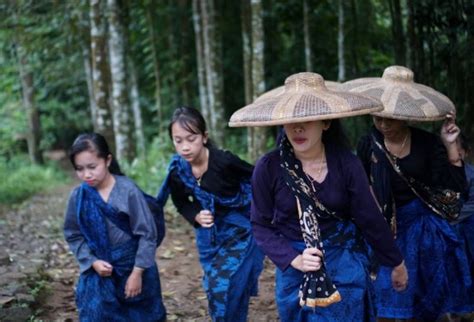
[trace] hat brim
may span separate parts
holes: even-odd
[[[443,120],[447,115],[456,111],[455,107],[451,100],[446,96],[430,87],[413,82],[401,82],[389,80],[382,78],[360,78],[342,84],[341,89],[349,92],[367,95],[380,100],[385,108],[381,111],[378,111],[370,114],[377,116],[387,118],[409,121],[422,122]]]
[[[256,101],[240,109],[233,114],[228,124],[231,127],[257,127],[272,126],[321,120],[326,120],[349,117],[368,114],[379,111],[383,109],[381,102],[368,96],[343,92],[326,91],[322,92],[290,93],[280,93],[279,95]],[[300,104],[308,104],[301,109]],[[322,103],[327,104],[321,107]]]

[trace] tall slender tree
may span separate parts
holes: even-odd
[[[145,139],[143,125],[143,120],[141,111],[139,90],[137,72],[135,65],[131,56],[130,55],[128,61],[130,80],[130,100],[132,109],[134,124],[135,139],[136,145],[137,154],[143,157],[145,154]]]
[[[41,131],[40,114],[35,99],[35,90],[33,80],[33,73],[29,65],[27,55],[20,41],[16,41],[16,45],[18,60],[18,64],[22,90],[23,102],[28,121],[27,132],[27,141],[28,151],[31,162],[38,164],[42,164],[43,162],[42,154],[40,149]]]
[[[344,0],[338,0],[338,81],[342,82],[346,79],[345,73],[346,75],[345,66],[345,47],[344,18]]]
[[[153,71],[155,84],[154,87],[154,93],[155,107],[158,119],[157,120],[159,128],[163,126],[163,112],[161,92],[161,71],[159,58],[158,54],[159,50],[159,44],[158,37],[157,33],[158,29],[156,18],[156,12],[155,10],[157,6],[156,0],[150,0],[145,8],[151,50],[153,65]]]
[[[110,34],[109,39],[110,66],[112,82],[112,109],[116,149],[116,156],[118,160],[126,160],[130,161],[133,154],[131,149],[130,130],[130,107],[127,86],[127,82],[126,78],[127,74],[125,48],[125,39],[123,22],[121,17],[122,13],[117,0],[107,0],[108,13]]]
[[[251,11],[252,33],[252,78],[253,100],[255,99],[265,91],[264,64],[264,43],[263,12],[261,0],[251,0]],[[249,159],[254,161],[266,151],[267,131],[265,127],[260,127],[258,128],[249,128],[248,137]]]
[[[241,0],[241,19],[242,41],[243,65],[244,77],[244,81],[245,103],[250,104],[253,99],[252,76],[252,54],[251,33],[251,29],[250,4],[249,0]]]
[[[110,76],[110,71],[108,63],[107,50],[106,21],[104,17],[105,4],[103,0],[90,0],[90,29],[91,35],[90,39],[91,43],[92,71],[93,89],[95,102],[97,108],[96,121],[98,132],[105,136],[113,151],[115,151],[115,140],[109,100]]]
[[[304,33],[305,55],[305,57],[306,71],[310,72],[313,70],[312,61],[312,49],[310,33],[309,29],[310,23],[310,10],[308,4],[308,0],[303,0],[303,13]]]
[[[395,57],[395,63],[399,65],[406,66],[406,52],[405,39],[402,20],[401,7],[400,0],[388,0],[389,9],[391,17],[391,27],[393,40],[393,44]]]
[[[200,5],[199,0],[192,0],[193,14],[193,25],[195,38],[196,56],[197,70],[198,78],[199,98],[201,111],[207,123],[210,124],[210,112],[208,91],[206,79],[206,71],[204,59],[204,47],[203,43],[202,20],[201,9]]]
[[[33,80],[34,78],[32,69],[28,60],[28,54],[23,44],[25,40],[24,37],[25,34],[19,18],[19,13],[20,9],[18,3],[13,3],[13,20],[15,27],[14,41],[15,45],[22,91],[23,104],[27,118],[27,134],[26,132],[27,144],[29,157],[31,162],[37,164],[42,164],[43,162],[42,154],[40,149],[41,131],[40,113],[35,98],[35,89]]]
[[[204,59],[206,71],[206,80],[208,91],[210,118],[210,127],[213,137],[217,143],[217,144],[222,145],[224,138],[224,126],[223,116],[224,112],[223,107],[223,81],[221,71],[219,67],[221,58],[218,54],[218,42],[221,40],[216,37],[215,9],[213,0],[202,0],[201,3],[202,24],[203,28]]]

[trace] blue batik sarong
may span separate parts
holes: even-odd
[[[251,189],[250,182],[242,182],[240,192],[232,197],[221,197],[201,189],[193,175],[190,164],[178,155],[175,155],[170,164],[167,177],[160,190],[158,199],[163,206],[170,193],[168,182],[169,175],[175,170],[182,182],[193,191],[195,197],[200,203],[202,208],[210,211],[214,216],[214,225],[210,228],[196,228],[196,242],[202,267],[204,272],[203,285],[206,292],[209,304],[209,312],[213,321],[227,321],[238,322],[247,320],[248,306],[250,296],[256,296],[258,289],[258,278],[263,268],[263,254],[257,246],[252,234],[250,221],[248,215],[251,198]],[[215,215],[215,205],[222,206],[229,210],[225,215]]]
[[[145,269],[142,276],[142,293],[132,298],[125,299],[125,284],[133,269],[139,241],[132,234],[128,220],[128,216],[117,211],[103,200],[95,189],[83,183],[79,189],[77,208],[77,219],[81,233],[83,234],[89,247],[96,257],[109,263],[113,266],[112,276],[106,277],[100,277],[92,267],[80,275],[76,291],[76,301],[81,322],[110,321],[165,321],[166,313],[162,301],[160,283],[158,272],[156,265]],[[109,243],[106,218],[132,237],[129,241],[113,247]]]
[[[309,308],[300,306],[298,294],[300,285],[303,279],[304,273],[290,266],[284,271],[276,269],[276,298],[280,320],[284,322],[306,322],[319,321],[326,322],[375,321],[374,294],[369,272],[368,248],[358,229],[352,221],[335,221],[331,227],[321,232],[325,254],[325,261],[328,275],[336,286],[341,296],[341,301],[326,307]],[[295,249],[302,253],[306,247],[304,242],[295,241],[291,243]]]
[[[416,318],[423,321],[434,321],[445,312],[460,313],[469,311],[468,302],[468,291],[471,284],[468,262],[461,242],[448,222],[432,212],[422,201],[416,199],[406,205],[397,208],[397,237],[396,242],[405,258],[405,262],[408,272],[408,288],[402,292],[397,292],[392,288],[391,277],[392,268],[382,266],[375,281],[377,317],[406,319],[411,318]]]

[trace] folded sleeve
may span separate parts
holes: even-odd
[[[156,225],[152,214],[143,194],[138,188],[131,190],[128,197],[129,213],[129,220],[131,229],[134,236],[138,237],[139,242],[137,252],[135,258],[135,266],[142,268],[147,268],[153,266],[155,263],[155,258],[157,235]]]
[[[75,189],[71,194],[69,198],[65,213],[65,220],[63,230],[65,239],[67,242],[71,251],[74,255],[79,265],[80,273],[87,271],[98,258],[93,253],[87,244],[83,234],[81,232],[77,220],[77,197],[78,189]]]

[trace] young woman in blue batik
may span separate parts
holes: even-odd
[[[408,121],[378,116],[373,117],[374,126],[369,134],[360,139],[357,152],[363,163],[377,199],[397,236],[396,241],[405,258],[410,282],[406,291],[402,293],[396,293],[390,290],[388,269],[382,265],[375,282],[378,316],[381,321],[393,321],[397,319],[424,321],[435,321],[444,313],[460,313],[469,311],[468,291],[471,283],[467,258],[459,238],[446,218],[442,216],[444,204],[426,200],[426,195],[435,193],[435,188],[448,189],[458,192],[464,192],[466,183],[463,164],[456,145],[456,139],[460,132],[453,115],[448,115],[441,129],[441,139],[433,134],[409,125]],[[411,178],[413,184],[409,187],[405,178]],[[401,171],[404,177],[395,170]]]
[[[213,321],[246,321],[250,296],[256,296],[258,277],[263,267],[263,255],[256,245],[251,232],[249,214],[251,195],[250,178],[254,167],[230,153],[216,148],[210,144],[205,122],[198,109],[182,107],[176,109],[169,127],[169,133],[177,153],[170,163],[168,176],[160,190],[158,198],[164,204],[169,194],[178,210],[190,224],[196,228],[196,242],[202,267],[204,272],[203,283],[209,303],[209,313]]]
[[[157,231],[154,219],[143,193],[133,182],[121,173],[119,165],[113,157],[103,136],[94,133],[81,135],[74,141],[69,154],[70,160],[82,184],[73,190],[70,196],[65,216],[64,235],[80,266],[80,275],[76,291],[76,301],[81,321],[165,321],[166,313],[162,301],[159,276],[155,260],[155,251],[159,240],[157,234],[163,235],[164,231]]]

